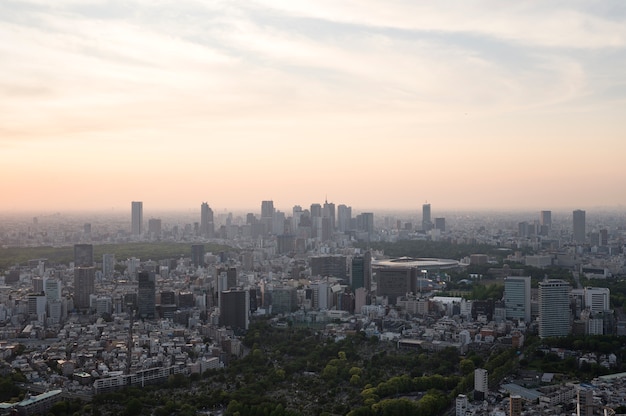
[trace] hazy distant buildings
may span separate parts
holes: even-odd
[[[440,232],[445,232],[446,230],[446,221],[444,217],[438,217],[436,218],[435,219],[435,224],[434,222],[435,229],[442,231]]]
[[[156,218],[152,218],[148,220],[148,231],[151,237],[160,237],[161,233],[162,226],[162,222],[161,219]]]
[[[89,244],[74,244],[74,267],[90,267],[94,265],[93,249],[93,245]]]
[[[275,209],[274,206],[273,201],[269,200],[266,200],[261,202],[261,217],[260,221],[264,228],[263,230],[263,234],[268,234],[273,231],[273,225]]]
[[[573,241],[577,243],[584,243],[586,236],[586,218],[585,220],[586,212],[583,210],[574,210],[573,213]]]
[[[74,308],[81,310],[88,309],[90,306],[90,295],[95,293],[95,267],[78,267],[74,269]]]
[[[146,319],[154,319],[156,311],[156,290],[155,273],[146,271],[142,271],[138,273],[138,286],[137,297],[138,317]]]
[[[544,210],[540,212],[540,222],[541,232],[544,236],[547,232],[544,235],[544,230],[547,231],[551,230],[552,224],[552,212],[548,210]]]
[[[201,205],[200,231],[200,232],[203,237],[212,238],[214,235],[214,215],[213,211],[209,206],[207,202],[203,202]]]
[[[102,257],[102,268],[103,278],[107,280],[112,279],[114,275],[115,269],[114,270],[116,261],[114,254],[105,253]]]
[[[566,281],[555,279],[545,280],[539,283],[539,334],[540,338],[567,336],[570,331],[570,285]]]
[[[351,229],[352,214],[352,208],[342,204],[337,207],[337,229],[341,232],[345,232]]]
[[[432,229],[431,214],[431,206],[429,203],[425,203],[422,207],[422,230],[424,231],[428,231]]]
[[[140,236],[143,231],[142,226],[143,228],[143,203],[140,201],[133,201],[131,204],[131,234],[135,236]]]
[[[531,280],[530,276],[508,276],[505,280],[505,291],[504,293],[505,299],[506,319],[524,320],[527,325],[531,322]]]

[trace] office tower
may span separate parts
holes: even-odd
[[[474,370],[474,400],[483,400],[486,396],[488,392],[488,373],[486,369],[478,368]]]
[[[330,219],[330,223],[331,231],[335,231],[336,221],[336,216],[335,205],[334,203],[330,203],[326,200],[323,207],[322,214],[323,218],[328,218]]]
[[[406,296],[407,293],[418,293],[417,282],[420,272],[418,268],[409,266],[403,267],[402,263],[392,267],[381,268],[377,270],[377,283],[376,296],[387,297],[389,305],[395,305],[397,302],[397,298],[401,296]]]
[[[192,265],[196,268],[200,267],[204,267],[204,260],[205,248],[203,244],[194,244],[191,248],[192,254],[191,252]]]
[[[523,319],[526,324],[529,324],[531,320],[531,280],[530,276],[508,276],[505,280],[505,291],[504,293],[505,299],[506,319],[514,319],[521,320]]]
[[[274,214],[275,210],[274,208],[273,201],[269,200],[265,200],[267,201],[262,201],[261,208],[261,217],[260,221],[264,228],[263,233],[265,236],[273,231],[273,226]]]
[[[90,267],[94,265],[93,249],[93,245],[89,244],[74,244],[74,267]]]
[[[342,204],[337,207],[337,227],[340,232],[345,232],[351,229],[351,225],[352,215],[352,211],[351,207]]]
[[[249,325],[250,293],[248,290],[228,290],[220,292],[220,311],[219,322],[221,326],[229,327],[235,330],[247,330]]]
[[[567,336],[570,331],[570,313],[569,302],[570,286],[567,282],[557,279],[545,280],[539,283],[539,334],[541,338]]]
[[[33,277],[32,280],[33,289],[33,293],[38,294],[44,292],[44,282],[43,278],[39,277]]]
[[[351,285],[352,291],[356,293],[357,288],[365,288],[366,292],[371,292],[371,279],[372,275],[371,262],[371,253],[368,251],[361,256],[356,256],[352,258],[351,269]]]
[[[272,228],[270,231],[275,235],[281,235],[285,234],[286,218],[284,212],[278,211],[280,210],[275,210],[272,220]]]
[[[509,399],[509,416],[521,416],[522,408],[522,397],[519,395],[511,395]]]
[[[60,281],[52,278],[48,278],[50,279],[46,279],[44,286],[44,290],[46,298],[50,301],[60,301],[61,297],[62,290]]]
[[[573,241],[577,243],[584,243],[586,235],[586,222],[585,218],[586,212],[583,210],[574,210],[573,213]]]
[[[102,257],[102,271],[104,280],[109,280],[113,279],[115,271],[115,265],[116,261],[115,259],[115,255],[110,253],[105,253]]]
[[[28,307],[29,315],[37,316],[38,320],[43,321],[42,317],[46,316],[46,306],[47,300],[44,294],[30,294],[28,297]]]
[[[374,231],[374,214],[372,213],[364,212],[364,213],[357,215],[356,219],[357,223],[357,230],[366,232],[372,234]]]
[[[95,267],[78,267],[74,269],[74,305],[75,309],[83,310],[90,308],[90,295],[95,293]]]
[[[311,275],[315,276],[330,277],[335,277],[339,279],[346,280],[347,278],[347,257],[340,255],[330,255],[326,256],[315,256],[310,258]]]
[[[151,236],[155,237],[159,237],[161,234],[162,224],[161,219],[156,218],[152,218],[148,220],[148,231]]]
[[[331,218],[323,217],[321,220],[321,241],[327,241],[331,240],[333,227],[332,226],[332,220]]]
[[[606,229],[601,229],[600,232],[600,245],[603,246],[607,246],[608,244],[608,230]]]
[[[551,229],[552,224],[551,215],[551,211],[547,210],[545,210],[540,212],[540,225],[542,226],[546,226]]]
[[[201,205],[201,211],[200,230],[202,237],[212,238],[214,235],[214,215],[213,211],[209,206],[207,202],[203,202]]]
[[[138,273],[138,289],[137,294],[138,316],[145,319],[155,319],[156,303],[156,289],[155,274],[147,271],[142,271]]]
[[[446,222],[444,217],[438,217],[436,218],[435,219],[435,229],[442,231],[440,232],[445,232],[446,230]]]
[[[459,394],[456,399],[455,406],[455,416],[466,416],[466,413],[468,409],[468,399],[466,395],[460,394]]]
[[[287,286],[283,287],[274,287],[271,291],[271,311],[272,315],[277,314],[289,314],[297,310],[298,307],[297,302],[297,290],[292,287]]]
[[[140,201],[133,201],[131,204],[131,234],[135,236],[141,236],[143,229],[143,203]]]
[[[226,270],[226,277],[227,289],[236,288],[238,285],[238,275],[237,268],[235,267],[231,267]]]
[[[586,287],[584,292],[585,300],[585,308],[589,309],[593,313],[597,313],[606,311],[610,309],[610,288],[592,287]]]
[[[310,214],[312,218],[315,217],[322,217],[322,208],[321,204],[317,203],[313,203],[310,207]]]
[[[431,215],[431,205],[427,203],[424,203],[422,207],[422,230],[427,231],[428,231],[432,228]]]

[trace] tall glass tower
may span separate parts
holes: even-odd
[[[569,299],[570,289],[570,285],[565,281],[557,279],[550,279],[539,282],[539,334],[541,338],[567,336],[570,331],[570,304]]]

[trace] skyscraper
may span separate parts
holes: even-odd
[[[584,243],[586,235],[586,219],[585,221],[586,212],[583,210],[574,210],[573,213],[573,241],[577,243]]]
[[[249,325],[250,297],[250,292],[247,290],[228,290],[220,292],[220,315],[219,317],[220,325],[230,327],[234,329],[247,330]]]
[[[359,288],[365,288],[369,294],[371,291],[371,278],[372,274],[371,263],[371,253],[368,251],[361,256],[356,256],[352,258],[351,271],[351,287],[354,293]]]
[[[138,275],[138,290],[137,294],[138,314],[140,318],[153,319],[155,318],[156,304],[156,289],[155,274],[147,271],[141,271]]]
[[[551,227],[552,223],[551,218],[551,211],[547,210],[544,210],[540,212],[540,225],[545,226]]]
[[[103,278],[107,280],[112,279],[114,275],[115,269],[114,270],[116,261],[114,254],[106,253],[102,255],[102,268]]]
[[[435,229],[442,231],[440,232],[445,232],[446,230],[446,222],[444,217],[438,217],[436,218],[435,219]]]
[[[141,236],[143,229],[143,203],[140,201],[133,201],[131,204],[131,231],[132,235],[137,236]]]
[[[488,370],[481,368],[476,368],[474,372],[474,400],[483,400],[486,396],[489,390],[488,387]]]
[[[337,207],[337,227],[340,232],[345,232],[350,230],[352,217],[352,208],[342,204]]]
[[[508,276],[505,280],[505,299],[506,319],[523,319],[527,325],[531,320],[531,280],[530,276]]]
[[[335,231],[336,221],[336,214],[335,205],[334,203],[330,203],[326,200],[323,207],[323,217],[326,218],[330,218],[330,223],[331,231]]]
[[[93,245],[89,244],[74,244],[74,267],[90,267],[94,265],[93,249]]]
[[[567,336],[570,331],[570,306],[569,302],[570,286],[567,282],[557,279],[545,280],[539,283],[539,334],[541,338],[552,337]]]
[[[205,237],[212,238],[214,235],[214,215],[213,211],[209,206],[207,202],[203,202],[201,205],[201,210],[200,231],[202,236]]]
[[[431,215],[431,206],[429,203],[425,203],[422,207],[422,230],[427,231],[428,231],[432,228]]]
[[[191,248],[192,253],[191,254],[192,261],[192,265],[197,268],[198,267],[204,267],[204,260],[205,248],[203,244],[194,244]]]
[[[95,293],[95,267],[78,267],[74,269],[74,305],[75,309],[88,309],[90,306],[90,295]]]

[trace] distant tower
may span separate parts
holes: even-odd
[[[506,319],[523,319],[526,324],[529,324],[531,320],[531,280],[530,276],[508,276],[505,280],[505,297]]]
[[[74,308],[82,310],[90,308],[90,295],[95,293],[95,267],[79,267],[74,269]]]
[[[573,213],[573,241],[577,243],[584,243],[586,235],[586,218],[585,220],[586,212],[583,210],[574,210]]]
[[[105,280],[109,280],[113,278],[115,270],[115,264],[116,262],[114,254],[104,253],[102,259],[102,267],[103,277]]]
[[[547,210],[545,210],[540,212],[540,227],[539,234],[542,235],[547,236],[552,228],[551,211]]]
[[[442,231],[440,232],[445,232],[446,230],[446,222],[444,217],[438,217],[436,218],[435,219],[435,229]]]
[[[342,204],[337,207],[337,227],[340,232],[345,232],[351,229],[352,212],[352,208],[348,206]]]
[[[161,236],[162,223],[161,219],[156,218],[152,218],[148,220],[148,231],[151,236],[157,238]]]
[[[202,236],[205,237],[212,238],[214,235],[214,215],[213,211],[209,206],[207,202],[203,202],[201,205],[201,210],[200,231]]]
[[[539,283],[539,334],[540,338],[566,336],[570,333],[570,303],[569,299],[570,291],[570,286],[567,282],[557,279],[545,280]]]
[[[265,200],[267,201],[262,201],[261,208],[261,218],[260,220],[263,225],[264,229],[264,234],[270,234],[273,230],[274,211],[275,212],[273,201],[269,200]]]
[[[204,260],[205,248],[203,244],[195,244],[191,246],[192,254],[192,263],[194,267],[204,267]]]
[[[138,290],[137,294],[138,308],[138,314],[140,318],[153,319],[155,318],[156,304],[156,289],[155,274],[147,271],[141,271],[138,275]]]
[[[422,207],[422,230],[427,231],[431,230],[432,226],[431,217],[431,206],[429,203],[425,203]]]
[[[330,218],[330,226],[332,231],[334,231],[336,226],[336,214],[335,205],[334,203],[330,203],[326,200],[323,207],[322,216],[325,218]]]
[[[143,229],[143,203],[140,201],[133,201],[131,204],[131,231],[132,235],[137,236],[141,236]]]
[[[74,244],[74,267],[90,267],[94,265],[93,249],[93,245],[89,244]]]

